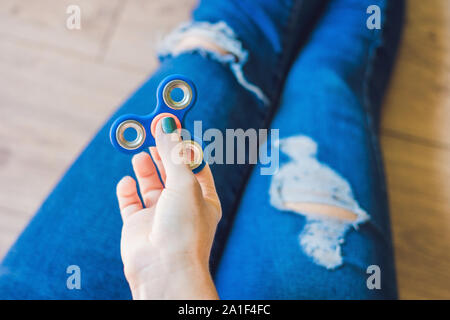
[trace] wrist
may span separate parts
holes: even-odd
[[[182,259],[178,258],[174,259],[160,259],[161,265],[153,267],[149,267],[142,271],[139,275],[129,282],[133,297],[133,299],[145,300],[150,299],[218,299],[218,295],[207,264],[199,260],[188,257]]]

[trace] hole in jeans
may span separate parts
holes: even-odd
[[[289,210],[313,217],[320,218],[320,217],[325,218],[330,217],[328,218],[340,219],[345,221],[352,222],[357,219],[357,215],[350,211],[339,207],[321,204],[312,203],[288,202],[284,202],[284,207]]]
[[[161,60],[167,57],[175,57],[183,53],[198,53],[205,57],[212,59],[224,65],[229,66],[239,84],[252,93],[264,104],[268,105],[270,101],[261,88],[247,80],[242,67],[246,64],[248,57],[248,53],[235,33],[225,22],[221,21],[215,23],[195,21],[180,26],[168,35],[164,39],[158,46],[158,55]]]
[[[358,225],[368,220],[369,216],[359,205],[355,198],[349,182],[328,166],[318,161],[316,157],[318,147],[316,142],[309,137],[300,135],[286,138],[275,142],[275,147],[280,147],[282,152],[290,157],[290,161],[280,167],[279,171],[273,175],[269,192],[271,205],[282,211],[298,214],[305,218],[305,225],[299,235],[299,243],[304,253],[317,264],[331,270],[336,268],[343,264],[343,260],[341,252],[341,246],[345,241],[344,236],[352,228],[357,229]]]

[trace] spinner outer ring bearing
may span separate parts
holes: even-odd
[[[188,150],[187,149],[191,150],[194,154],[194,160],[189,162],[188,165],[191,170],[193,170],[197,168],[202,164],[203,158],[203,152],[202,148],[199,143],[193,140],[182,140],[183,148],[184,149]]]
[[[180,110],[185,108],[189,106],[193,98],[193,92],[191,86],[186,82],[182,80],[177,79],[171,81],[166,84],[163,90],[162,96],[164,101],[167,106],[171,108],[176,110]],[[177,88],[181,89],[183,92],[183,99],[180,101],[175,101],[171,96],[171,92]]]
[[[142,146],[145,140],[146,134],[145,130],[142,124],[137,121],[133,120],[126,120],[118,125],[116,132],[116,139],[119,145],[123,148],[127,150],[133,150],[137,149]],[[129,141],[124,138],[124,133],[127,128],[131,128],[135,130],[138,136],[133,141]]]

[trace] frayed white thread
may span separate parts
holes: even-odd
[[[269,192],[271,204],[279,210],[291,210],[285,207],[286,202],[325,204],[345,209],[354,213],[356,217],[355,221],[350,222],[329,217],[310,216],[301,212],[295,212],[306,216],[306,223],[303,230],[299,236],[300,245],[305,253],[312,258],[314,262],[329,269],[333,269],[343,264],[340,244],[344,243],[344,236],[351,226],[357,229],[358,225],[368,220],[369,216],[354,199],[351,187],[346,180],[326,165],[319,163],[316,158],[317,150],[317,145],[311,138],[304,136],[293,136],[274,143],[276,147],[280,147],[282,152],[290,157],[291,161],[280,168],[278,172],[273,176]]]
[[[246,79],[243,71],[243,67],[248,58],[248,53],[243,47],[233,30],[224,22],[221,21],[216,23],[202,22],[192,22],[183,24],[168,35],[164,39],[158,46],[158,56],[162,58],[170,56],[176,57],[180,54],[188,52],[198,52],[206,56],[206,53],[220,63],[229,65],[238,82],[247,90],[251,92],[267,106],[270,101],[259,87],[251,83]],[[224,49],[228,54],[223,55],[213,51],[200,47],[193,49],[182,50],[178,52],[174,50],[179,42],[187,36],[196,36],[208,40]]]

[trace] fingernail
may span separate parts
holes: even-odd
[[[177,129],[177,127],[175,121],[172,117],[166,117],[162,119],[161,120],[161,126],[164,133],[171,133]]]

